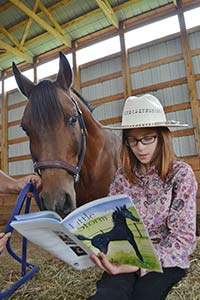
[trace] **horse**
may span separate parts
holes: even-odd
[[[134,216],[133,215],[127,208],[126,205],[123,206],[119,208],[117,206],[116,208],[112,214],[112,220],[114,225],[112,229],[108,232],[102,233],[96,235],[91,239],[86,237],[82,235],[76,235],[76,237],[80,240],[89,240],[93,246],[97,248],[102,252],[106,254],[107,254],[108,250],[109,242],[114,241],[127,240],[132,246],[138,258],[141,262],[143,262],[143,258],[139,250],[136,242],[135,241],[133,233],[129,228],[126,222],[126,218],[130,219],[134,222],[139,222],[139,219]]]
[[[77,90],[72,87],[73,77],[72,70],[68,61],[64,54],[60,51],[59,56],[59,70],[55,81],[45,79],[36,84],[23,75],[13,61],[13,72],[20,91],[27,97],[28,102],[24,110],[21,122],[21,127],[29,138],[30,151],[34,165],[34,170],[42,177],[41,204],[41,209],[55,211],[63,218],[78,206],[102,197],[107,196],[109,188],[116,170],[120,164],[119,153],[120,143],[120,138],[111,131],[104,128],[98,120],[96,120],[90,109],[91,105],[81,96]]]

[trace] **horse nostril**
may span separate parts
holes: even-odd
[[[56,206],[56,212],[63,218],[67,215],[75,208],[73,204],[72,200],[69,194],[65,194],[65,196],[62,203],[62,200],[60,204],[57,203]]]
[[[66,215],[68,214],[75,208],[72,202],[72,200],[69,194],[65,194],[65,199],[64,203],[63,210]]]

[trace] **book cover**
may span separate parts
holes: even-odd
[[[105,253],[111,262],[134,265],[139,267],[156,271],[163,272],[153,246],[146,229],[137,211],[129,197],[126,195],[118,195],[116,196],[111,196],[95,200],[80,207],[73,211],[63,220],[54,212],[45,211],[16,216],[17,220],[12,222],[11,225],[24,236],[28,239],[37,244],[64,261],[78,269],[83,269],[94,265],[88,257],[92,253],[98,254],[101,251]]]

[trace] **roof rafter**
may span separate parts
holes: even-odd
[[[11,53],[22,58],[22,59],[31,63],[33,63],[33,59],[32,56],[19,50],[18,49],[11,46],[4,42],[5,41],[0,40],[0,47],[1,47]]]
[[[119,29],[119,21],[109,2],[108,0],[96,0],[97,5],[98,5],[105,15],[108,20],[118,29]]]
[[[5,28],[1,25],[0,26],[0,32],[5,36],[17,47],[19,47],[19,43],[18,42]]]
[[[21,50],[21,48],[22,48],[24,44],[29,31],[31,25],[33,21],[31,18],[29,18],[25,27],[24,32],[24,33],[21,40],[19,49]],[[38,2],[41,0],[36,0],[32,10],[33,10],[34,14],[35,13],[38,7]]]
[[[32,56],[22,47],[20,47],[20,45],[16,39],[2,26],[0,24],[0,32],[10,40],[17,48],[15,48],[0,40],[0,43],[1,47],[5,49],[6,51],[16,55],[22,58],[26,61],[27,60],[28,62],[32,62],[33,60]]]
[[[39,7],[43,13],[44,13],[54,26],[61,35],[65,36],[65,37],[71,44],[71,39],[70,37],[64,30],[60,25],[52,16],[48,9],[40,2],[42,1],[39,1]]]
[[[59,40],[68,47],[71,47],[71,40],[68,39],[68,37],[64,36],[58,32],[58,31],[53,28],[36,14],[25,5],[17,0],[8,0],[11,2],[17,7],[21,10],[28,16],[30,17],[44,29],[51,34],[57,39]]]

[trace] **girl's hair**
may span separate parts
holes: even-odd
[[[158,141],[156,150],[153,158],[151,164],[154,165],[161,179],[164,181],[172,169],[173,161],[175,157],[172,145],[171,134],[167,127],[158,127],[154,128],[158,135]],[[136,184],[137,180],[135,174],[136,169],[140,168],[141,164],[132,151],[130,147],[128,147],[125,143],[127,136],[128,130],[123,130],[122,135],[122,141],[121,154],[120,152],[122,163],[122,168],[124,173],[126,177],[131,183]]]

